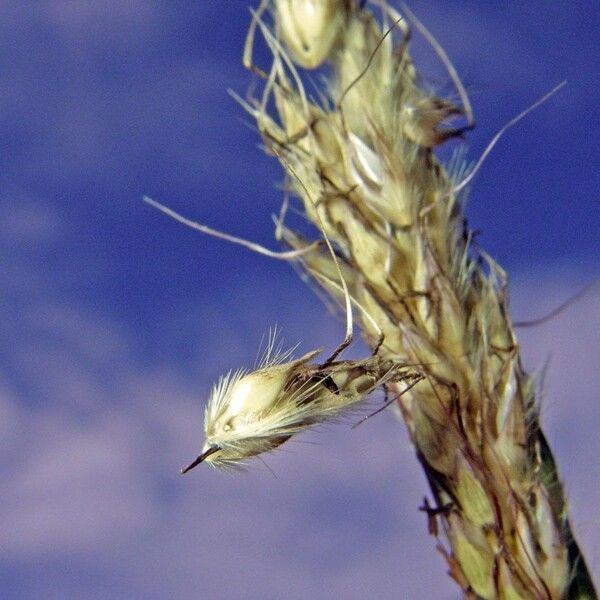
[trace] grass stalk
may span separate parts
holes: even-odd
[[[570,529],[566,504],[555,461],[541,428],[534,383],[522,367],[518,343],[508,308],[507,276],[500,266],[474,243],[463,212],[467,172],[461,163],[443,167],[433,154],[436,147],[472,127],[471,108],[458,81],[461,105],[425,90],[409,54],[411,32],[408,9],[401,15],[385,2],[378,3],[383,17],[379,21],[365,4],[348,0],[279,0],[263,3],[253,18],[244,60],[262,82],[262,90],[244,103],[260,131],[266,151],[280,160],[296,197],[303,203],[305,214],[333,244],[354,305],[360,307],[360,325],[365,339],[383,360],[400,366],[414,365],[415,378],[410,389],[389,377],[382,382],[395,399],[431,489],[434,504],[424,506],[451,575],[467,598],[502,599],[592,599],[597,597],[582,555]],[[276,232],[291,250],[303,250],[295,259],[317,283],[338,302],[344,300],[336,262],[323,244],[314,246],[280,221]],[[301,70],[316,68],[328,63],[327,79],[314,100],[304,89]],[[252,64],[252,44],[259,31],[273,53],[270,68],[262,69]],[[453,128],[450,121],[466,115],[466,126]],[[414,29],[427,32],[414,17]],[[442,50],[450,75],[454,71]]]

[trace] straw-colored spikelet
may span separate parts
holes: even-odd
[[[238,371],[224,376],[212,390],[205,413],[205,444],[201,454],[181,472],[185,473],[203,461],[220,468],[243,468],[245,459],[273,450],[295,435],[311,427],[337,418],[344,411],[355,406],[376,388],[389,382],[419,378],[402,365],[376,355],[363,360],[333,361],[317,364],[311,362],[320,351],[316,350],[296,360],[289,360],[290,353],[268,355],[260,368],[252,372]]]
[[[596,598],[587,569],[569,528],[564,498],[552,456],[540,428],[533,383],[521,367],[519,349],[508,311],[505,273],[489,256],[470,247],[471,234],[462,213],[462,165],[442,167],[433,154],[434,147],[463,132],[445,123],[449,119],[471,112],[462,93],[462,107],[422,89],[408,53],[408,21],[381,1],[385,23],[379,23],[364,3],[338,0],[279,0],[262,3],[249,34],[244,62],[264,79],[263,96],[243,103],[257,123],[267,151],[279,157],[308,217],[335,246],[353,304],[361,307],[363,335],[374,348],[382,331],[385,339],[377,355],[363,364],[337,363],[309,366],[311,355],[249,374],[232,376],[216,387],[207,412],[205,458],[215,464],[228,464],[270,449],[313,421],[310,410],[338,411],[337,397],[350,385],[354,401],[381,383],[399,392],[398,382],[386,376],[397,365],[413,364],[421,380],[396,401],[431,487],[435,507],[426,506],[432,532],[439,532],[434,520],[440,519],[449,547],[443,550],[451,574],[468,598],[523,599]],[[344,298],[336,263],[323,247],[313,247],[279,221],[277,233],[295,251],[305,270],[338,301]],[[314,68],[328,62],[327,83],[317,101],[307,95],[297,68]],[[252,66],[252,42],[259,29],[274,55],[270,70]],[[270,415],[288,401],[289,420],[277,418],[277,426],[271,431]],[[245,431],[248,422],[263,419],[261,436]],[[270,5],[274,26],[264,23]]]

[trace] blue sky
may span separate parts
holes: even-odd
[[[4,326],[0,332],[0,545],[0,591],[5,598],[283,598],[396,598],[457,598],[417,508],[426,489],[401,424],[388,412],[352,431],[343,426],[311,434],[267,460],[276,477],[259,464],[251,473],[234,478],[202,469],[182,479],[177,471],[200,447],[203,404],[212,381],[230,368],[253,363],[261,336],[276,321],[286,341],[307,350],[342,338],[343,326],[330,316],[290,267],[190,231],[141,203],[145,193],[202,222],[275,248],[270,216],[278,207],[280,170],[256,148],[258,139],[226,89],[244,92],[251,78],[239,64],[249,14],[242,0],[102,2],[0,2],[0,273]],[[481,229],[480,242],[513,274],[512,305],[516,319],[532,318],[555,306],[600,272],[600,200],[598,4],[545,3],[415,2],[410,5],[446,48],[470,92],[479,126],[467,140],[473,159],[506,122],[562,80],[569,81],[562,91],[507,133],[489,157],[473,185],[467,210],[472,228]],[[523,332],[522,345],[528,368],[537,369],[551,356],[541,411],[566,479],[575,523],[597,578],[600,574],[600,526],[596,517],[600,413],[597,400],[600,378],[597,369],[600,293],[597,289],[545,327]],[[418,40],[414,52],[425,74],[451,89],[431,50]]]

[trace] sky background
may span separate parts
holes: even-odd
[[[0,1],[0,303],[0,591],[1,598],[213,598],[217,599],[340,598],[458,598],[417,508],[427,490],[402,425],[387,411],[351,432],[346,425],[312,433],[265,459],[275,476],[258,461],[249,473],[233,477],[201,467],[182,479],[178,472],[201,448],[203,407],[212,382],[232,367],[253,365],[261,335],[276,322],[289,346],[301,342],[300,351],[335,345],[343,337],[343,325],[330,316],[290,267],[188,230],[141,202],[145,193],[202,222],[275,248],[270,217],[279,205],[280,168],[257,149],[257,137],[226,89],[244,93],[251,78],[239,64],[249,16],[246,1],[4,1]],[[519,320],[541,316],[600,273],[600,126],[599,8],[597,2],[551,3],[429,2],[414,0],[409,5],[444,45],[470,92],[479,126],[468,139],[471,157],[476,158],[499,128],[564,78],[568,86],[511,130],[492,152],[473,185],[468,210],[471,227],[481,230],[480,242],[512,275],[512,314]],[[521,332],[526,367],[539,370],[549,358],[542,409],[544,426],[557,455],[570,500],[574,525],[597,581],[600,577],[599,401],[600,290],[597,286],[571,309],[544,326]],[[414,52],[423,72],[449,90],[448,80],[429,47],[417,40]]]

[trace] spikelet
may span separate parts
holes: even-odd
[[[226,464],[272,448],[264,439],[283,439],[313,422],[312,409],[326,412],[336,404],[329,377],[340,391],[345,387],[336,378],[371,389],[398,365],[414,364],[423,380],[403,395],[397,380],[389,379],[386,386],[398,395],[397,403],[431,487],[436,506],[428,509],[430,519],[441,519],[449,548],[443,550],[452,575],[468,598],[521,599],[597,598],[587,568],[570,530],[556,466],[540,428],[532,382],[521,366],[519,349],[508,312],[505,274],[490,258],[470,247],[471,234],[462,213],[463,191],[470,178],[462,167],[446,171],[434,156],[434,148],[472,125],[470,108],[458,81],[460,107],[423,89],[408,52],[409,29],[406,21],[384,1],[380,3],[386,23],[381,24],[362,2],[275,1],[272,28],[262,20],[266,12],[254,14],[244,62],[264,78],[263,95],[243,103],[255,120],[267,151],[279,158],[304,206],[305,215],[334,243],[353,305],[360,307],[362,329],[367,342],[375,348],[380,332],[385,336],[374,367],[365,363],[350,377],[350,363],[311,366],[312,355],[249,375],[237,375],[218,386],[208,407],[215,430],[207,428],[206,460]],[[306,249],[298,259],[313,280],[337,301],[344,299],[333,257],[279,222],[278,233],[291,249]],[[318,101],[306,94],[297,67],[313,68],[327,62],[332,69]],[[249,64],[253,35],[259,29],[273,54],[272,67],[265,71]],[[272,428],[268,415],[277,413],[283,396],[294,398],[294,410],[305,406],[306,415]],[[261,415],[264,437],[225,429],[231,417],[244,423],[248,411]],[[252,388],[268,390],[257,400],[248,400]],[[468,121],[462,129],[450,122],[464,113]],[[245,455],[235,439],[252,440]],[[312,11],[310,20],[302,17],[302,11]],[[264,383],[275,372],[273,383]]]
[[[321,65],[323,61],[327,59],[335,47],[340,31],[344,25],[349,11],[348,0],[276,0],[276,8],[278,16],[277,22],[280,35],[285,42],[296,63],[307,69],[315,68]]]
[[[226,469],[243,468],[245,459],[274,450],[293,436],[311,427],[337,418],[344,412],[358,404],[379,386],[390,382],[414,378],[409,369],[392,361],[375,355],[363,360],[347,361],[328,361],[319,365],[311,362],[321,351],[315,350],[295,360],[289,360],[290,353],[270,355],[258,369],[251,372],[241,370],[229,373],[213,387],[205,412],[205,443],[201,453],[193,462],[181,471],[185,473],[204,461],[213,466]]]

